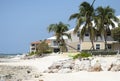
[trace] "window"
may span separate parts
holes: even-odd
[[[108,28],[107,32],[107,36],[111,36],[111,32]]]
[[[89,33],[85,33],[85,36],[89,36]]]
[[[53,41],[53,45],[56,46],[59,44],[55,41]]]
[[[111,33],[109,32],[107,32],[107,36],[111,36]]]
[[[101,35],[99,31],[97,31],[97,36],[100,36]]]
[[[77,35],[77,37],[80,37],[80,32],[78,30]]]
[[[100,49],[100,44],[96,44],[96,48],[97,50]]]
[[[35,44],[31,44],[31,46],[35,46]]]
[[[32,48],[32,50],[35,50],[35,48]]]
[[[80,50],[80,44],[77,45],[77,50]]]
[[[111,49],[112,48],[111,44],[109,44],[107,45],[108,49]]]

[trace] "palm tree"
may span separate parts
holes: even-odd
[[[79,30],[81,26],[82,28],[81,30],[80,39],[82,39],[83,40],[86,33],[88,33],[90,35],[90,39],[92,44],[92,48],[94,51],[95,47],[94,49],[94,44],[96,33],[96,32],[95,28],[94,28],[92,23],[94,15],[94,10],[93,5],[95,1],[96,0],[94,0],[91,6],[88,2],[83,2],[79,7],[79,12],[74,14],[70,16],[69,20],[74,19],[76,19],[76,26],[74,30],[75,35]],[[81,25],[82,25],[84,26],[82,27]]]
[[[70,25],[66,24],[65,24],[61,22],[57,23],[59,24],[50,24],[48,28],[49,33],[50,32],[54,32],[55,36],[56,36],[56,40],[59,46],[61,52],[66,51],[67,51],[67,47],[65,41],[63,37],[64,36],[68,37],[70,40],[71,36],[71,35],[65,32],[68,31],[68,26]]]
[[[112,31],[112,36],[114,39],[115,40],[119,42],[120,44],[120,26],[117,27],[113,29],[112,29],[111,33]]]
[[[114,9],[110,8],[109,6],[105,7],[104,8],[100,6],[100,8],[99,6],[96,10],[96,14],[97,14],[95,18],[95,21],[98,31],[100,31],[101,35],[105,36],[104,37],[105,43],[105,51],[107,48],[107,36],[108,38],[107,34],[110,33],[111,33],[110,27],[110,25],[113,29],[115,26],[114,22],[117,22],[118,24],[119,20],[115,15],[115,13]]]

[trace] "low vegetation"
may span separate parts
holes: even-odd
[[[37,51],[36,51],[38,55],[47,54],[52,52],[51,49],[45,41],[42,41],[37,47]]]
[[[108,55],[116,55],[118,51],[106,50],[98,50],[100,51],[96,50],[98,51],[92,51],[92,55],[103,55],[101,56]]]
[[[43,54],[47,54],[52,53],[52,48],[50,48],[48,44],[47,44],[45,40],[43,41],[39,44],[37,45],[36,52],[32,52],[28,54],[31,56],[33,55],[37,55],[41,56]]]
[[[86,52],[83,52],[79,53],[75,55],[72,56],[73,59],[85,58],[93,56],[91,54],[91,53]]]
[[[120,44],[120,25],[119,27],[112,29],[112,37],[113,37],[115,41],[119,41]]]

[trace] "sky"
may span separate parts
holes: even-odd
[[[73,28],[75,25],[75,21],[70,21],[68,20],[71,14],[78,12],[78,8],[80,4],[84,1],[86,1],[90,3],[92,3],[93,0],[0,0],[0,53],[24,53],[29,52],[30,43],[34,41],[42,40],[47,39],[47,38],[52,36],[52,33],[48,33],[47,28],[50,24],[55,24],[61,21],[66,24],[68,24],[70,25],[69,29]],[[120,15],[120,0],[95,0],[97,1],[93,4],[95,8],[99,6],[104,6],[104,7],[109,5],[111,7],[116,10],[115,16]]]

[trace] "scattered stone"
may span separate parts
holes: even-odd
[[[112,63],[108,69],[109,72],[113,66],[113,65]]]
[[[5,76],[6,79],[11,79],[12,77],[12,75],[10,74],[6,75]]]
[[[1,75],[0,79],[3,78],[4,80],[2,81],[21,81],[25,79],[26,80],[31,79],[29,78],[34,78],[34,72],[33,74],[34,71],[32,67],[24,66],[12,66],[0,65],[0,70],[1,68],[0,73],[0,77]]]
[[[38,80],[41,81],[45,81],[43,80]]]
[[[120,65],[114,65],[112,66],[110,71],[116,71],[114,72],[119,71],[120,71]]]
[[[35,78],[39,78],[39,75],[37,74],[36,73]]]
[[[28,70],[27,71],[28,74],[32,72]]]
[[[102,71],[101,64],[99,62],[95,62],[97,63],[92,67],[93,71]]]

